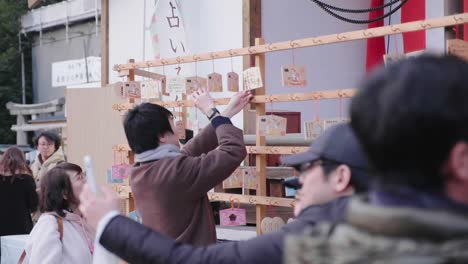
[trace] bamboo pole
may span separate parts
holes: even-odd
[[[315,46],[335,43],[359,40],[390,35],[417,31],[463,24],[468,22],[468,12],[454,15],[393,25],[368,29],[308,38],[265,44],[264,43],[249,47],[213,52],[199,54],[172,58],[122,64],[118,64],[113,67],[113,70],[118,71],[131,69],[155,67],[159,66],[209,60],[256,54],[286,50],[294,48],[299,48]]]

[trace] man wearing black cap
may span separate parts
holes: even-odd
[[[349,124],[340,124],[325,131],[311,146],[307,152],[283,158],[285,164],[295,167],[302,173],[295,185],[302,185],[297,197],[297,203],[301,209],[296,220],[286,226],[279,232],[268,234],[246,241],[220,244],[202,247],[180,244],[129,219],[117,213],[118,203],[114,193],[108,189],[103,189],[104,195],[98,199],[86,186],[81,196],[81,210],[87,218],[88,222],[97,227],[97,240],[108,250],[126,261],[133,263],[275,263],[282,263],[283,239],[287,233],[297,233],[320,222],[325,221],[335,222],[341,219],[348,200],[348,196],[355,192],[364,189],[366,185],[365,175],[367,167],[367,163],[358,143],[351,130]]]
[[[348,200],[348,196],[356,192],[362,192],[366,190],[368,185],[367,172],[368,165],[367,158],[361,153],[361,148],[348,124],[340,124],[325,131],[311,146],[308,151],[295,155],[282,157],[282,161],[284,165],[293,167],[302,174],[299,177],[286,182],[284,185],[297,189],[296,200],[294,210],[294,214],[297,218],[302,209],[313,205],[322,205],[334,200],[338,199],[332,206],[341,210],[335,211],[338,215],[341,215],[342,209],[346,204]],[[323,220],[334,220],[334,216],[328,215]],[[330,213],[330,210],[323,210],[324,213]],[[347,197],[344,199],[337,198]]]

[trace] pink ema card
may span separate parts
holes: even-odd
[[[128,164],[120,164],[118,165],[113,165],[112,168],[112,178],[117,179],[125,179],[129,177],[130,171],[130,170],[132,166]]]
[[[246,211],[245,209],[237,208],[230,208],[228,209],[220,210],[220,225],[223,226],[235,226],[246,225]]]

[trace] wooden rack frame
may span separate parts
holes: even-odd
[[[358,40],[366,39],[383,36],[430,29],[451,26],[461,24],[468,23],[468,13],[463,13],[450,16],[417,21],[388,26],[328,35],[316,37],[265,44],[257,44],[254,46],[223,51],[206,53],[180,57],[156,60],[152,60],[141,62],[136,62],[125,64],[118,64],[113,67],[113,70],[118,71],[134,69],[139,69],[176,64],[202,61],[248,55],[279,51],[297,48],[309,47],[328,44]]]
[[[248,146],[246,147],[247,153],[254,154],[281,154],[285,155],[290,154],[295,154],[300,153],[305,151],[309,148],[307,147],[301,147],[273,146]],[[120,144],[113,147],[113,151],[118,152],[129,152],[131,151],[130,147],[126,144]]]
[[[214,192],[209,192],[208,197],[210,201],[219,201],[230,202],[235,200],[242,204],[261,205],[271,206],[290,207],[294,207],[294,199],[288,198],[283,198],[263,196],[234,194]],[[129,186],[115,186],[114,189],[121,197],[126,198],[131,195],[131,190]],[[129,203],[129,207],[133,208]]]
[[[276,102],[301,101],[316,100],[333,99],[346,98],[350,98],[354,96],[357,90],[355,89],[342,89],[340,90],[330,90],[313,92],[301,93],[278,94],[268,95],[258,95],[254,96],[251,102],[256,104]],[[192,101],[183,100],[179,101],[165,101],[167,102],[159,101],[150,103],[158,104],[165,107],[193,107],[194,105]],[[114,104],[113,107],[114,110],[123,111],[129,110],[133,108],[136,104],[128,103],[122,103],[120,104]],[[214,103],[217,105],[228,105],[230,98],[220,98],[218,99],[214,99]]]
[[[450,26],[468,23],[468,13],[455,15],[394,25],[370,29],[354,31],[323,36],[267,44],[261,39],[256,39],[255,46],[179,57],[141,62],[135,62],[131,60],[126,64],[115,65],[113,69],[118,72],[120,76],[128,76],[130,80],[134,80],[135,75],[158,79],[162,76],[140,69],[162,66],[226,58],[236,56],[255,55],[255,66],[260,68],[263,79],[265,79],[265,53],[307,47],[365,39],[403,33]],[[293,199],[266,197],[266,154],[293,154],[307,150],[307,147],[291,147],[265,146],[265,136],[260,136],[257,130],[256,137],[256,145],[247,147],[247,152],[256,154],[257,196],[240,195],[221,193],[208,193],[209,199],[219,201],[231,201],[237,198],[241,203],[256,204],[256,212],[257,233],[261,235],[260,224],[266,214],[266,205],[272,205],[289,207],[293,206]],[[252,101],[256,106],[256,116],[265,115],[265,103],[275,102],[332,99],[353,97],[356,89],[350,89],[289,94],[265,95],[265,86],[255,90],[255,96]],[[183,100],[174,102],[155,102],[166,107],[182,107],[185,113],[187,107],[193,106],[192,102]],[[116,104],[112,107],[116,110],[130,110],[134,105],[134,100],[129,100],[128,104]],[[224,105],[230,102],[228,98],[215,99],[216,105]],[[119,151],[130,151],[127,145],[118,145],[113,149]],[[122,186],[122,194],[132,196],[128,186]]]

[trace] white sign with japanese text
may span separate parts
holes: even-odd
[[[52,87],[61,87],[71,85],[81,84],[95,82],[100,82],[101,78],[101,57],[87,57],[87,60],[84,59],[72,60],[57,62],[52,63]]]

